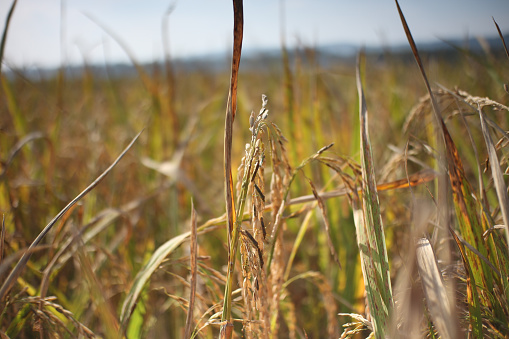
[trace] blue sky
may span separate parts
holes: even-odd
[[[170,5],[175,6],[169,17],[168,35],[170,42],[170,51],[173,57],[187,57],[211,52],[229,54],[232,38],[232,0],[18,0],[9,32],[4,58],[7,65],[30,67],[56,66],[62,62],[74,64],[128,61],[128,57],[116,41],[110,37],[98,23],[106,26],[124,41],[138,61],[145,62],[161,58],[164,54],[161,33],[162,20]],[[344,42],[362,45],[378,45],[401,43],[406,40],[393,0],[284,0],[285,38],[289,46],[300,44],[312,46],[323,44]],[[440,38],[491,36],[497,33],[491,18],[493,15],[503,31],[509,32],[509,0],[429,0],[425,1],[399,0],[415,39],[419,42],[436,41]],[[281,42],[281,0],[244,0],[245,23],[244,49],[279,47]],[[2,0],[0,4],[0,28],[4,26],[11,0]]]

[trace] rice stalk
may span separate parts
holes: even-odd
[[[86,338],[97,338],[96,334],[86,326],[76,319],[74,314],[60,305],[54,302],[57,297],[50,297],[44,298],[27,296],[29,297],[18,298],[19,294],[17,297],[12,299],[17,303],[21,303],[25,305],[19,313],[18,320],[25,319],[31,314],[33,315],[33,326],[34,332],[40,332],[41,337],[43,328],[51,329],[52,333],[57,333],[62,337],[78,338],[78,336],[74,335],[68,327],[69,323],[77,330],[79,335]],[[14,321],[9,328],[5,329],[5,338],[13,338],[18,335],[24,321],[18,322]],[[37,308],[38,305],[42,305],[42,308]]]
[[[226,210],[228,229],[228,258],[227,279],[225,287],[223,312],[221,320],[224,324],[221,325],[220,338],[227,339],[231,338],[233,330],[233,324],[231,321],[231,317],[233,278],[237,251],[240,225],[237,220],[233,194],[232,165],[231,153],[232,149],[233,125],[237,107],[237,85],[242,46],[243,32],[243,0],[233,0],[234,20],[234,34],[233,51],[229,92],[225,120],[224,151],[224,170],[225,190]]]
[[[288,49],[286,43],[286,18],[285,0],[280,0],[280,15],[281,23],[280,27],[281,45],[281,54],[283,69],[284,106],[284,110],[287,114],[288,128],[292,140],[298,140],[297,134],[298,130],[295,123],[296,119],[295,108],[295,94],[294,87],[295,82],[290,63]],[[297,154],[298,148],[293,146],[292,151],[292,160],[297,162]]]
[[[259,146],[256,146],[255,153],[251,156],[257,159],[252,172],[248,190],[251,191],[251,228],[253,235],[247,230],[242,230],[241,237],[241,251],[242,273],[243,284],[242,289],[242,293],[244,305],[244,319],[247,321],[243,330],[247,338],[269,337],[269,311],[268,298],[269,293],[267,276],[264,270],[264,264],[265,242],[267,235],[263,214],[265,207],[265,182],[264,178],[265,160],[265,150],[264,143],[259,142]],[[245,175],[245,170],[251,167],[250,155],[247,154],[242,160],[238,173],[239,177],[238,184],[238,192],[241,193],[243,179],[240,177]],[[251,129],[256,128],[256,123],[260,124],[252,111],[251,120]],[[259,115],[267,113],[266,106],[267,103],[265,95],[262,102],[262,109]]]
[[[6,214],[2,213],[2,223],[0,229],[0,263],[3,262],[4,253],[5,235],[5,215]],[[0,275],[1,277],[1,273]]]
[[[338,266],[341,268],[341,264],[337,253],[334,247],[331,236],[330,231],[331,227],[330,226],[329,219],[325,207],[323,199],[321,199],[314,185],[310,179],[307,180],[312,189],[314,195],[316,199],[319,210],[320,209],[324,223],[325,227],[325,231],[327,238],[329,248],[331,255]]]
[[[194,320],[193,319],[194,305],[196,293],[197,265],[197,257],[198,253],[197,242],[197,233],[196,216],[196,212],[194,209],[194,205],[192,202],[191,213],[191,233],[190,256],[190,268],[191,272],[190,283],[190,293],[188,310],[186,322],[184,338],[190,338]]]
[[[234,238],[240,245],[242,268],[242,276],[238,278],[243,280],[242,291],[244,302],[244,312],[247,320],[245,332],[266,333],[268,326],[268,317],[265,312],[267,308],[265,299],[267,284],[265,275],[262,269],[264,265],[263,252],[266,233],[262,212],[265,205],[265,197],[262,178],[265,159],[265,147],[261,137],[264,130],[270,135],[270,125],[264,120],[268,117],[267,98],[263,94],[262,99],[262,107],[257,117],[252,112],[250,127],[252,134],[250,143],[246,145],[246,152],[239,169],[239,176],[243,176],[239,183],[238,190],[237,209],[235,217],[236,222],[234,226]],[[248,231],[241,228],[244,211],[248,202],[247,200],[249,192],[251,192],[251,208],[253,212],[251,219],[254,237]],[[255,314],[257,309],[254,305],[259,305],[261,323],[256,319]],[[263,324],[261,329],[253,327],[258,323]]]

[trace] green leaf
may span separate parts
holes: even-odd
[[[353,199],[354,211],[354,217],[357,233],[357,240],[360,252],[362,268],[370,312],[372,317],[373,327],[376,338],[385,338],[385,332],[387,328],[389,317],[393,307],[392,291],[388,259],[377,191],[372,153],[368,130],[368,114],[360,74],[360,56],[357,65],[357,86],[359,94],[360,108],[359,114],[361,137],[362,183],[362,201],[357,197]]]
[[[124,301],[122,308],[120,319],[122,332],[125,332],[126,328],[128,327],[131,316],[136,306],[138,298],[143,291],[146,284],[152,275],[162,263],[164,259],[180,246],[185,241],[190,237],[191,232],[187,232],[171,239],[159,247],[153,254],[149,260],[139,272],[135,278],[134,282]]]

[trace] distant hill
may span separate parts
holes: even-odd
[[[354,62],[358,52],[363,48],[367,55],[376,56],[388,55],[395,57],[411,58],[411,50],[408,44],[404,44],[384,46],[364,46],[353,44],[338,43],[319,46],[313,49],[315,56],[322,67],[339,62]],[[493,53],[504,53],[503,46],[499,36],[495,36],[487,38],[480,38],[458,39],[420,43],[416,44],[421,54],[432,54],[446,58],[452,58],[459,57],[462,50],[474,53],[484,53],[488,50]],[[211,72],[220,72],[229,70],[230,56],[226,53],[216,53],[212,54],[205,54],[193,57],[172,59],[172,63],[175,69],[187,71],[198,70],[205,70]],[[273,48],[269,49],[244,50],[240,69],[249,70],[267,68],[267,65],[281,61],[282,48]],[[96,77],[125,77],[136,76],[137,72],[135,67],[131,64],[111,64],[107,65],[90,65],[86,67]],[[30,79],[50,78],[55,76],[59,68],[49,69],[31,69],[5,70],[8,76],[19,74]],[[66,66],[65,70],[68,77],[81,76],[85,67],[81,66]],[[293,48],[288,51],[290,60],[294,60],[297,54],[305,52],[306,46],[299,48]],[[163,68],[163,61],[152,62],[141,66],[152,72],[155,67]],[[509,43],[509,34],[504,34],[504,40]]]

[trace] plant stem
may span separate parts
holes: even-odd
[[[247,194],[249,186],[249,180],[251,176],[252,166],[255,153],[257,136],[260,130],[259,126],[256,132],[253,136],[251,142],[250,152],[246,160],[248,164],[245,169],[243,177],[242,184],[236,211],[236,216],[231,238],[228,267],[227,272],[227,281],[226,281],[222,316],[221,321],[224,322],[231,322],[231,316],[233,285],[233,276],[235,269],[235,259],[237,254],[240,232]],[[227,336],[231,335],[229,332]]]

